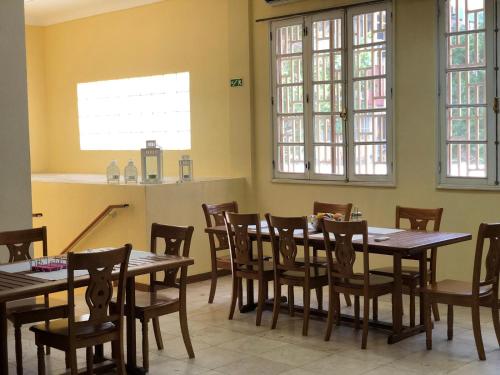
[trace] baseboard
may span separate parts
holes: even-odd
[[[187,279],[187,284],[190,284],[208,280],[212,279],[211,278],[211,272],[205,272],[207,273],[202,273],[188,276]],[[148,284],[140,283],[136,283],[136,290],[145,292],[149,291],[149,286]],[[226,276],[231,274],[231,270],[226,270],[220,269],[216,272],[218,277]]]

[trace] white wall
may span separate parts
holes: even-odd
[[[0,7],[0,231],[32,227],[32,220],[30,165],[27,96],[24,18],[24,0],[0,0]],[[0,254],[0,261],[5,260],[5,255]]]

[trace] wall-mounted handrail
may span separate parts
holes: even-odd
[[[119,209],[129,207],[129,204],[121,204],[117,205],[110,205],[106,208],[86,227],[75,239],[71,241],[61,253],[64,254],[71,250],[80,241],[96,226],[109,214],[116,209]]]

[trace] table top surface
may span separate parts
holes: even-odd
[[[4,302],[38,296],[47,293],[52,293],[67,290],[67,277],[56,280],[52,280],[33,276],[27,271],[16,272],[17,265],[19,269],[29,269],[29,261],[23,261],[5,265],[0,265],[0,302]],[[157,255],[150,252],[140,251],[133,251],[129,261],[128,272],[128,277],[135,277],[135,276],[194,264],[194,259],[185,257],[172,255]],[[75,287],[81,287],[87,285],[89,278],[88,273],[77,277],[75,275]],[[119,273],[119,269],[113,270],[113,277],[118,278]]]
[[[404,252],[413,254],[420,251],[461,242],[467,241],[472,239],[472,235],[467,233],[433,232],[409,230],[397,230],[389,228],[368,227],[368,244],[370,251],[374,252],[387,253]],[[323,234],[316,231],[310,230],[308,233],[308,238],[309,244],[318,247],[324,244]],[[226,233],[226,226],[215,226],[204,229],[206,233],[210,233],[219,234]],[[264,226],[261,230],[263,240],[268,241],[270,236],[268,230]],[[363,241],[359,238],[353,238],[353,244],[355,248],[359,249]],[[299,240],[303,239],[303,233],[296,233],[295,238]],[[375,240],[383,236],[389,239],[379,242]],[[255,231],[249,230],[250,235],[255,235]]]

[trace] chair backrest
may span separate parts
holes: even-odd
[[[313,205],[313,214],[324,213],[331,213],[333,214],[338,213],[343,215],[345,221],[350,221],[351,212],[352,208],[352,203],[344,204],[339,204],[319,202],[315,201]]]
[[[31,244],[37,242],[42,242],[43,252],[42,250],[43,256],[47,256],[47,232],[46,227],[42,227],[38,228],[3,232],[0,233],[0,246],[5,245],[9,252],[9,257],[8,262],[10,263],[18,261],[22,261],[31,259],[31,256],[29,252]]]
[[[307,278],[309,274],[310,259],[308,237],[308,226],[306,217],[279,217],[273,216],[268,213],[266,217],[271,238],[273,257],[273,261],[276,269],[286,271],[297,271],[295,270],[305,271]],[[298,245],[294,235],[297,235],[303,238],[303,243],[301,243],[304,249],[304,263],[300,263],[296,260],[298,253]]]
[[[263,251],[261,234],[260,217],[258,214],[245,214],[231,213],[227,212],[225,218],[233,267],[233,271],[243,268],[246,266],[257,264],[259,265],[259,270],[263,270]],[[250,226],[255,227],[257,250],[257,260],[253,259],[252,248],[252,242],[248,230]]]
[[[151,229],[151,252],[156,254],[167,255],[174,255],[178,256],[189,257],[190,248],[192,236],[194,229],[193,225],[187,227],[164,225],[153,223]],[[154,276],[152,280],[154,285],[163,285],[167,287],[177,287],[176,281],[179,268],[175,269],[170,269],[164,272],[164,281],[158,282]],[[159,240],[164,240],[164,246],[163,250],[159,250]]]
[[[234,202],[230,202],[219,204],[202,204],[202,208],[204,213],[205,218],[207,227],[220,226],[225,225],[224,218],[224,212],[231,212],[238,213],[238,205],[236,201],[232,201]],[[209,237],[210,245],[213,250],[222,250],[229,249],[227,234],[218,233],[216,234],[209,233]],[[217,242],[214,240],[217,239]]]
[[[498,287],[500,267],[500,223],[490,224],[482,223],[479,228],[475,255],[473,277],[473,294],[479,294],[479,290],[481,286],[493,286],[496,293],[498,291]],[[483,260],[483,253],[486,240],[489,240],[489,246],[487,254],[484,260],[485,266],[485,277],[481,282],[481,271]]]
[[[121,330],[123,325],[124,305],[124,294],[128,263],[132,246],[128,244],[121,248],[99,252],[77,253],[72,252],[68,253],[68,302],[69,308],[68,323],[70,340],[74,342],[77,331],[89,328],[97,329],[107,323],[113,323],[116,330]],[[90,278],[85,295],[85,300],[89,313],[88,320],[77,321],[75,314],[75,271],[87,270]],[[120,266],[116,299],[118,308],[116,313],[111,314],[109,310],[109,305],[113,295],[113,278],[112,273],[116,266]]]
[[[367,286],[369,274],[368,232],[367,221],[353,222],[338,222],[331,220],[325,219],[321,221],[325,244],[325,249],[327,249],[328,265],[329,272],[335,277],[343,279],[364,279]],[[354,235],[362,235],[363,241],[363,261],[364,271],[362,275],[354,273],[354,266],[356,259],[356,253],[352,243]],[[333,244],[330,234],[333,234],[335,241]],[[335,255],[335,265],[333,259],[333,255]]]
[[[443,210],[443,208],[429,209],[417,208],[413,208],[397,206],[396,209],[396,220],[395,224],[396,228],[400,228],[401,224],[401,219],[408,219],[410,223],[410,229],[414,230],[418,230],[427,231],[429,222],[433,221],[433,231],[439,231]]]

